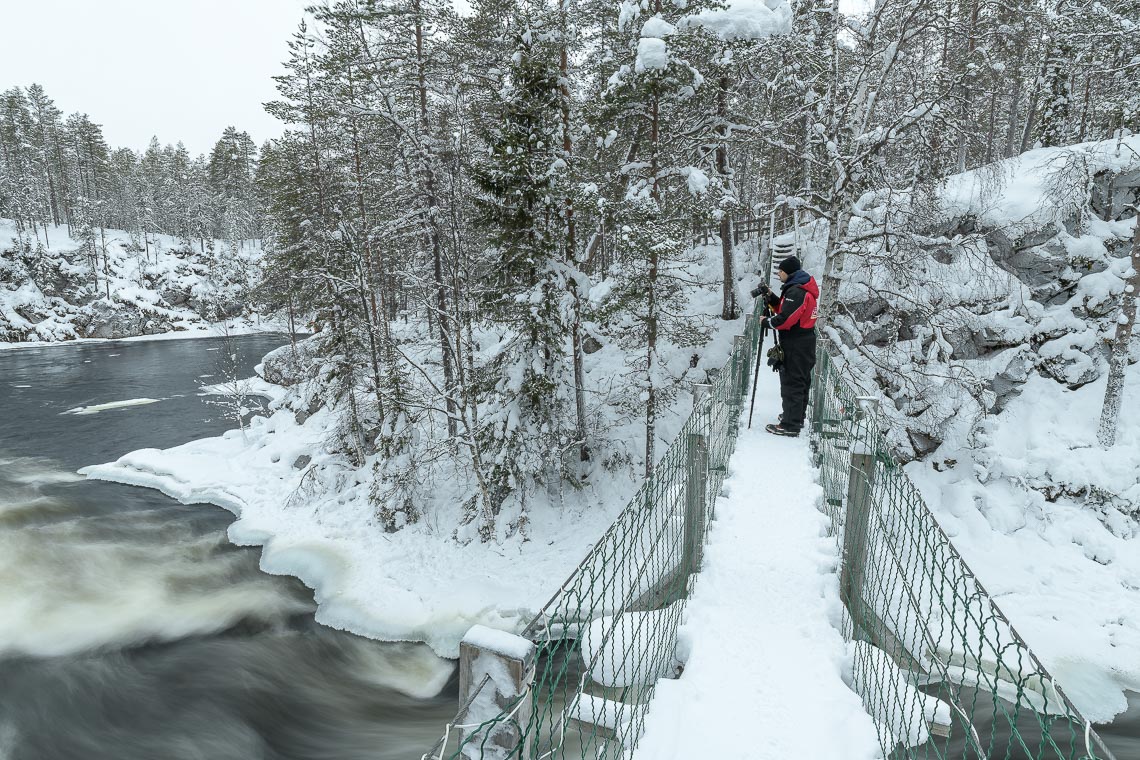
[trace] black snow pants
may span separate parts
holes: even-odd
[[[781,346],[783,350],[783,365],[779,373],[780,377],[782,405],[782,426],[791,430],[800,430],[804,424],[812,377],[812,372],[816,359],[816,337],[814,329],[794,329],[789,331],[779,333]]]

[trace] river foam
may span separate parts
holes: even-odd
[[[230,546],[222,529],[204,530],[164,510],[74,516],[82,510],[50,486],[83,480],[42,458],[0,459],[0,627],[0,654],[52,656],[152,640],[168,640],[223,630],[242,622],[270,625],[283,623],[291,616],[313,612],[314,605],[302,587],[257,572],[257,555]]]
[[[167,544],[170,536],[160,534],[161,542],[102,539],[85,530],[90,519],[61,521],[50,525],[0,532],[0,576],[6,580],[0,587],[0,654],[16,653],[39,656],[58,656],[112,645],[119,646],[150,640],[170,640],[224,630],[244,621],[269,625],[313,610],[313,605],[297,594],[284,590],[278,580],[256,574],[256,560],[241,552],[227,551],[224,535],[182,536]]]

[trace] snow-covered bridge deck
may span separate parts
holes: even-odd
[[[762,368],[754,428],[741,432],[709,534],[702,570],[688,605],[680,637],[687,661],[680,679],[658,681],[637,755],[655,760],[690,760],[697,757],[768,760],[799,757],[839,759],[880,757],[881,753],[874,723],[842,676],[850,667],[843,637],[838,629],[842,614],[837,571],[839,562],[837,542],[827,535],[828,518],[817,509],[821,490],[816,484],[806,436],[795,440],[765,434],[762,426],[777,412],[779,393],[775,376]]]

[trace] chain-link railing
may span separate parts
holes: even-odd
[[[1109,759],[1113,756],[1024,642],[953,546],[914,485],[891,456],[885,438],[888,422],[877,406],[877,394],[861,395],[848,377],[839,351],[821,342],[814,376],[811,417],[811,441],[833,533],[842,551],[841,594],[846,607],[844,634],[854,641],[853,684],[877,725],[884,754],[894,758]]]
[[[884,434],[888,422],[876,405],[877,393],[860,395],[839,352],[821,342],[811,396],[811,444],[823,491],[823,505],[842,556],[840,584],[845,609],[844,633],[853,646],[852,684],[875,722],[885,757],[895,758],[960,758],[964,760],[1114,760],[1110,752],[1006,619],[945,535],[916,488],[890,455]],[[657,680],[678,675],[677,634],[691,582],[699,568],[705,534],[736,438],[760,338],[756,314],[735,342],[730,361],[703,386],[695,386],[694,412],[639,491],[579,566],[522,634],[537,644],[537,654],[523,692],[505,703],[490,700],[494,678],[484,676],[427,759],[473,758],[530,760],[628,757],[635,750]]]
[[[736,441],[741,406],[745,399],[760,338],[758,315],[748,316],[744,335],[736,337],[729,362],[718,372],[710,372],[709,384],[694,386],[694,409],[681,431],[629,504],[522,635],[536,642],[538,650],[530,691],[490,720],[479,722],[470,719],[480,688],[449,727],[448,735],[424,758],[615,758],[633,750],[640,736],[647,706],[658,678],[676,676],[680,665],[676,658],[677,633],[690,585],[699,567],[707,526]]]

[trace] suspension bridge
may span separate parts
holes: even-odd
[[[843,610],[841,630],[854,660],[850,683],[874,722],[883,757],[1030,760],[1116,760],[1109,749],[1008,620],[954,546],[886,445],[888,422],[876,405],[877,389],[860,388],[838,348],[820,340],[809,409],[811,455],[822,491],[821,509],[840,558],[839,581]],[[704,544],[742,425],[761,338],[758,312],[749,315],[725,366],[693,389],[694,410],[650,476],[578,567],[519,636],[475,627],[461,645],[459,712],[423,760],[475,758],[533,760],[637,757],[650,703],[661,680],[684,677],[678,654],[678,631],[702,564]],[[769,269],[795,250],[795,235],[775,236],[772,222],[751,225],[764,239],[763,265]],[[736,462],[735,467],[763,467],[763,463]]]

